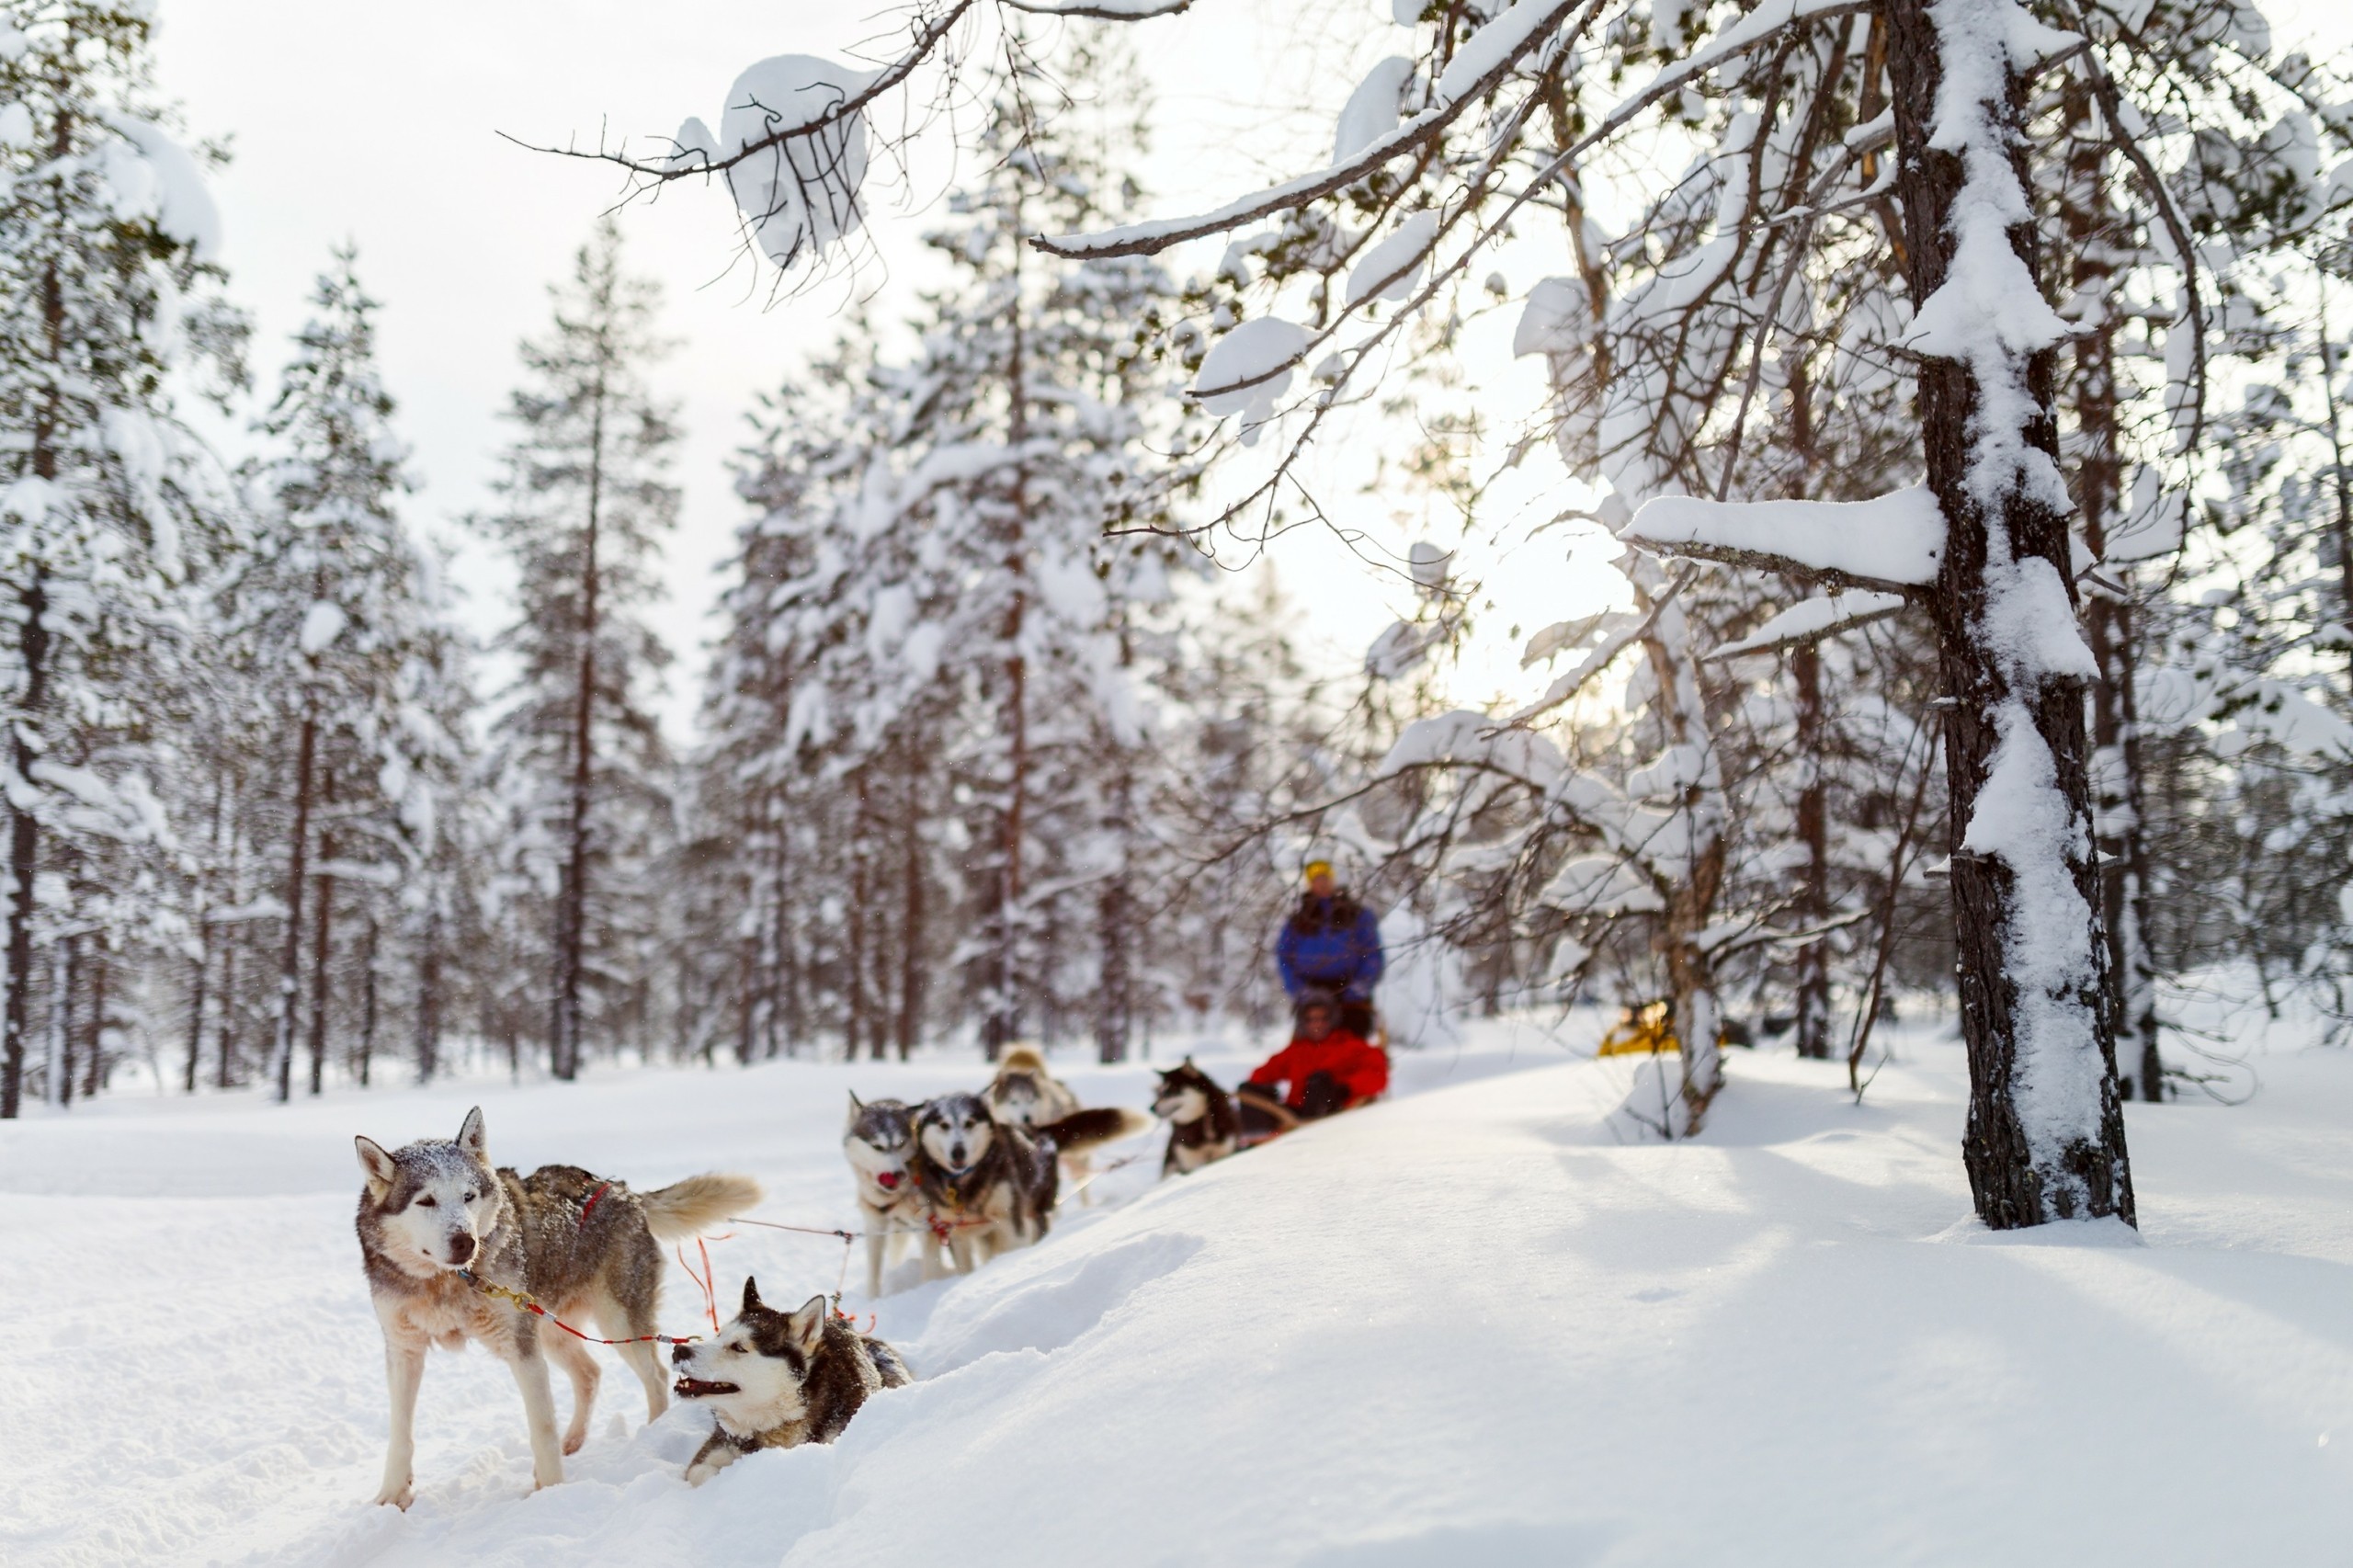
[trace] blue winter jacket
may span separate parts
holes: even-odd
[[[1377,915],[1346,892],[1321,898],[1308,893],[1283,926],[1277,944],[1277,957],[1285,991],[1293,997],[1311,985],[1334,991],[1345,1001],[1368,1002],[1385,967]]]

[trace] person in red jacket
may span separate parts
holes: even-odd
[[[1258,1067],[1237,1090],[1246,1127],[1250,1120],[1280,1121],[1279,1116],[1250,1114],[1256,1108],[1272,1107],[1281,1085],[1280,1102],[1294,1119],[1319,1119],[1367,1103],[1386,1091],[1390,1067],[1386,1053],[1359,1036],[1337,1028],[1337,1006],[1328,994],[1313,991],[1301,998],[1294,1038],[1285,1048]]]

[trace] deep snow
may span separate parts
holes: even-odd
[[[1831,1067],[1738,1051],[1705,1138],[1686,1146],[1616,1145],[1606,1128],[1633,1069],[1487,1032],[1479,1050],[1405,1057],[1398,1099],[1182,1180],[1155,1185],[1156,1153],[1100,1181],[1103,1208],[1068,1212],[1047,1245],[875,1307],[922,1381],[872,1403],[836,1447],[755,1455],[698,1491],[678,1480],[706,1419],[678,1409],[649,1429],[618,1365],[565,1485],[534,1495],[512,1380],[484,1354],[435,1355],[420,1404],[415,1508],[369,1507],[385,1423],[380,1350],[348,1225],[358,1181],[348,1136],[447,1135],[477,1099],[501,1162],[574,1161],[650,1186],[701,1167],[745,1168],[769,1185],[764,1216],[827,1225],[849,1215],[836,1147],[845,1088],[913,1096],[980,1077],[971,1062],[605,1073],[580,1085],[441,1085],[275,1108],[243,1098],[112,1098],[0,1130],[0,1560],[9,1563],[1218,1564],[2329,1563],[2353,1554],[2353,1179],[2347,1158],[2353,1059],[2335,1051],[2264,1056],[2253,1102],[2131,1108],[2144,1236],[2082,1227],[1997,1239],[1971,1223],[1957,1150],[1962,1083],[1958,1048],[1910,1040],[1857,1109]],[[750,1269],[773,1301],[833,1288],[842,1250],[831,1241],[742,1229],[710,1249],[725,1293]],[[1087,1098],[1142,1103],[1146,1072],[1063,1065]],[[700,1297],[674,1272],[665,1326],[692,1328]]]

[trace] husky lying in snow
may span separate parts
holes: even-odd
[[[1177,1068],[1162,1071],[1154,1106],[1154,1114],[1171,1123],[1170,1136],[1161,1175],[1186,1174],[1235,1153],[1240,1119],[1231,1096],[1187,1057]]]
[[[853,1091],[843,1142],[846,1157],[853,1171],[867,1244],[867,1293],[870,1299],[881,1296],[883,1267],[902,1253],[902,1243],[931,1239],[924,1232],[928,1211],[909,1165],[915,1148],[914,1110],[895,1098],[862,1103]]]
[[[686,1480],[696,1486],[748,1452],[835,1440],[871,1392],[912,1381],[902,1358],[884,1341],[859,1334],[833,1313],[824,1296],[814,1297],[789,1314],[762,1304],[754,1279],[746,1278],[740,1313],[710,1345],[676,1345],[671,1355],[677,1375],[674,1392],[681,1401],[708,1404],[715,1417],[715,1428],[687,1467]]]
[[[355,1141],[365,1180],[356,1221],[367,1280],[384,1336],[392,1409],[390,1443],[378,1502],[405,1508],[413,1499],[413,1418],[428,1346],[456,1349],[475,1339],[507,1362],[522,1392],[537,1487],[562,1482],[563,1455],[578,1451],[585,1435],[601,1371],[586,1345],[471,1283],[463,1275],[530,1296],[555,1316],[577,1323],[592,1318],[606,1337],[620,1339],[653,1335],[664,1260],[655,1242],[686,1239],[760,1201],[759,1187],[741,1175],[701,1175],[645,1194],[569,1165],[549,1165],[525,1177],[488,1163],[483,1114],[470,1110],[455,1141],[425,1140],[391,1153],[364,1136]],[[618,1346],[644,1388],[651,1420],[666,1408],[666,1383],[653,1343]],[[565,1369],[574,1392],[572,1418],[559,1447],[545,1355]]]
[[[1051,1074],[1041,1050],[1027,1044],[1008,1047],[1000,1061],[998,1072],[983,1094],[999,1124],[1028,1129],[1062,1119],[1082,1108],[1077,1095]],[[1084,1185],[1091,1175],[1091,1160],[1086,1151],[1063,1148],[1060,1160],[1063,1180],[1078,1183],[1082,1203],[1092,1204],[1092,1195]]]
[[[926,1101],[915,1115],[915,1146],[910,1163],[927,1221],[945,1229],[944,1248],[957,1271],[965,1273],[999,1253],[1034,1243],[1044,1236],[1059,1191],[1058,1154],[1064,1149],[1083,1153],[1150,1128],[1150,1118],[1123,1108],[1086,1108],[1030,1129],[1000,1123],[982,1095],[952,1094]],[[926,1244],[921,1248],[926,1280],[942,1278],[938,1246]]]

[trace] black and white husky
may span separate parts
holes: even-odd
[[[880,1339],[858,1334],[818,1295],[788,1314],[761,1303],[754,1279],[746,1278],[740,1313],[708,1345],[677,1345],[672,1352],[677,1398],[711,1408],[715,1429],[688,1463],[685,1479],[697,1486],[744,1455],[764,1449],[833,1442],[873,1392],[907,1385],[911,1376],[896,1350]]]
[[[949,1259],[958,1272],[968,1273],[981,1261],[1043,1238],[1059,1193],[1058,1154],[1064,1149],[1085,1152],[1146,1130],[1153,1124],[1141,1113],[1122,1108],[1086,1108],[1030,1129],[998,1122],[985,1096],[966,1093],[943,1096],[926,1102],[915,1113],[915,1152],[910,1163],[926,1209],[925,1219],[940,1233]],[[938,1246],[922,1248],[926,1280],[942,1277]]]
[[[1176,1068],[1162,1071],[1154,1106],[1154,1114],[1170,1123],[1171,1131],[1161,1175],[1187,1174],[1236,1152],[1240,1119],[1231,1096],[1211,1077],[1194,1065],[1188,1056]]]
[[[895,1099],[861,1102],[853,1091],[843,1142],[845,1156],[853,1172],[867,1244],[867,1292],[870,1298],[881,1296],[883,1268],[911,1243],[920,1239],[927,1252],[931,1239],[925,1227],[928,1211],[909,1165],[915,1147],[914,1109]]]
[[[704,1174],[645,1194],[569,1165],[543,1166],[527,1177],[488,1163],[483,1113],[475,1108],[453,1141],[426,1140],[390,1153],[365,1136],[355,1141],[365,1180],[356,1221],[365,1272],[383,1335],[391,1397],[390,1441],[378,1502],[405,1508],[413,1499],[414,1415],[427,1349],[480,1342],[508,1364],[522,1392],[537,1487],[562,1482],[563,1455],[578,1451],[585,1437],[601,1370],[586,1346],[483,1286],[526,1294],[556,1316],[576,1324],[594,1322],[607,1338],[627,1339],[654,1334],[664,1261],[656,1241],[684,1240],[760,1201],[760,1188],[745,1176]],[[639,1343],[618,1347],[643,1387],[652,1420],[666,1408],[666,1384],[654,1344]],[[546,1357],[567,1372],[574,1396],[571,1421],[559,1446]]]

